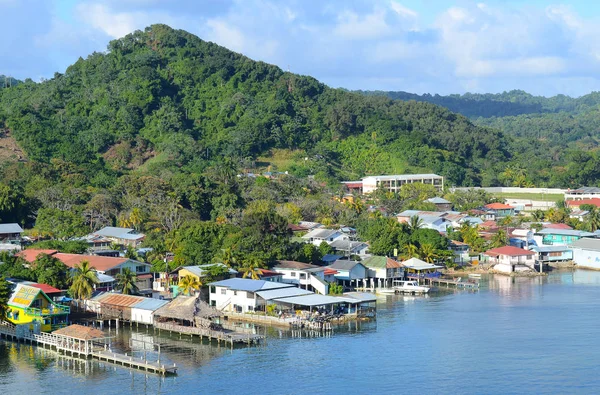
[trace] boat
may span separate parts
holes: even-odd
[[[479,279],[481,278],[481,274],[479,273],[472,273],[468,274],[468,277],[471,278]]]
[[[376,291],[376,293],[383,294],[394,294],[398,292],[395,288],[377,288]]]
[[[406,281],[402,280],[396,280],[393,285],[393,289],[400,293],[428,293],[430,289],[429,287],[419,285],[417,281],[410,280]]]

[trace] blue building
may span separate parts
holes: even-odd
[[[562,262],[569,261],[573,260],[573,252],[571,248],[566,246],[553,245],[549,246],[534,246],[529,249],[536,252],[536,256],[535,258],[537,262],[549,263],[556,262]]]

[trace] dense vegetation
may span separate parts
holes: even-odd
[[[522,91],[512,91],[499,94],[471,94],[442,96],[438,95],[419,95],[402,92],[360,92],[370,96],[383,95],[394,99],[427,102],[443,106],[469,117],[476,124],[502,131],[512,142],[510,149],[512,156],[510,163],[496,166],[497,175],[481,177],[484,185],[575,187],[583,185],[599,185],[600,175],[600,160],[597,151],[600,140],[600,93],[596,92],[577,98],[560,95],[548,98],[531,95]]]

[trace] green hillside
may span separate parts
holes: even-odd
[[[312,160],[299,163],[292,169],[300,174],[317,173],[324,179],[356,178],[364,175],[424,169],[441,173],[456,185],[478,184],[481,172],[489,163],[508,160],[507,142],[501,133],[476,127],[465,118],[440,107],[424,103],[394,101],[381,97],[371,97],[329,88],[310,77],[287,73],[274,66],[255,61],[182,31],[177,31],[163,25],[155,25],[109,43],[107,54],[95,53],[69,67],[64,74],[39,84],[27,82],[3,91],[0,101],[0,122],[4,122],[31,159],[43,163],[61,160],[80,168],[92,185],[98,185],[97,178],[115,177],[140,167],[151,172],[167,168],[178,171],[199,171],[212,161],[227,157],[236,163],[267,154],[272,149],[302,150]]]

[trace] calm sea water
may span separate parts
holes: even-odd
[[[496,276],[484,279],[478,292],[450,292],[422,297],[385,296],[379,299],[377,323],[348,324],[327,337],[262,328],[269,335],[266,344],[259,347],[230,348],[190,341],[184,337],[160,335],[145,329],[112,331],[114,349],[129,351],[132,344],[136,356],[141,356],[146,346],[148,355],[157,356],[150,343],[161,343],[161,360],[175,362],[179,367],[179,376],[162,378],[92,361],[80,361],[60,356],[56,352],[0,341],[0,393],[46,394],[83,393],[119,394],[200,393],[283,394],[460,393],[484,394],[539,393],[598,393],[600,389],[600,272],[578,271],[552,274],[546,278],[512,278]]]

